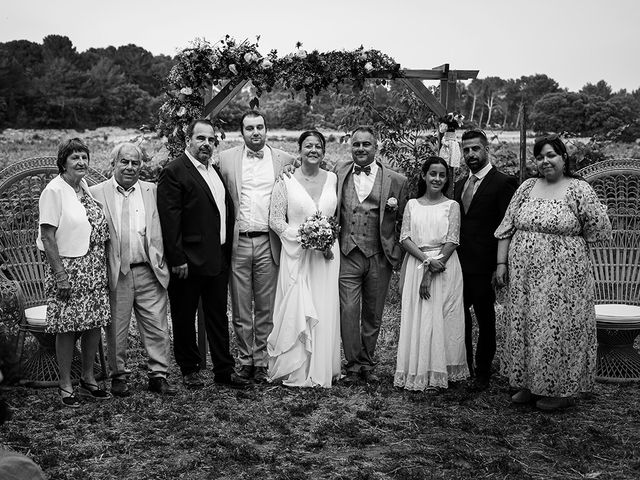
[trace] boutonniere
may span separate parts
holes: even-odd
[[[394,211],[397,210],[398,206],[398,200],[394,197],[389,197],[386,203],[386,210],[390,211]]]

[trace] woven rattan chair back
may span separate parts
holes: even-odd
[[[43,189],[58,173],[55,157],[37,157],[18,162],[0,171],[0,275],[19,283],[23,293],[26,308],[46,303],[44,284],[45,271],[47,263],[43,253],[36,247],[35,242],[38,234],[39,198]],[[95,169],[90,168],[84,179],[91,185],[104,181],[105,177]]]
[[[640,159],[610,159],[587,166],[578,172],[594,189],[600,199],[608,208],[608,215],[612,223],[613,235],[611,241],[591,244],[590,249],[596,285],[595,299],[597,304],[623,304],[640,305]]]

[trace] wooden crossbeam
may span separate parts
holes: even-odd
[[[404,69],[406,70],[401,70],[406,78],[416,78],[424,80],[446,80],[448,77],[448,73],[455,73],[458,80],[465,80],[478,78],[477,77],[479,70],[450,70],[446,71],[438,69],[424,70],[416,70]]]
[[[422,81],[415,78],[400,78],[400,80],[424,102],[430,110],[431,109],[437,116],[444,116],[447,112],[445,107],[427,88],[422,82]]]
[[[429,70],[401,69],[403,76],[399,79],[411,90],[437,115],[442,116],[456,108],[457,98],[456,84],[458,80],[476,79],[479,70],[450,70],[448,63]],[[223,109],[250,80],[236,78],[229,81],[204,107],[203,116],[213,118]],[[441,102],[436,98],[424,85],[421,80],[441,80]],[[390,78],[387,72],[377,72],[369,78]]]
[[[204,110],[203,117],[209,117],[214,118],[236,95],[247,84],[249,80],[245,79],[231,79],[216,95],[205,105]]]

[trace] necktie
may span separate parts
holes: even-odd
[[[475,185],[478,179],[474,174],[469,177],[469,181],[467,187],[462,196],[462,201],[465,213],[467,213],[474,194]]]
[[[247,149],[247,158],[257,158],[262,159],[264,156],[264,151],[261,150],[256,152],[250,149]]]
[[[359,173],[364,173],[368,176],[371,172],[371,166],[369,165],[364,166],[354,165],[354,174],[359,175],[361,174]]]
[[[121,267],[120,269],[123,275],[127,275],[130,270],[131,257],[130,252],[130,218],[129,195],[123,195],[122,209],[121,214],[121,228],[120,226],[121,234],[120,249]]]

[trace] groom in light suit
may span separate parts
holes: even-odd
[[[351,137],[352,161],[336,166],[336,173],[338,177],[338,202],[337,211],[341,228],[340,237],[340,274],[339,279],[341,314],[341,333],[346,363],[345,383],[354,384],[360,376],[365,382],[376,382],[380,379],[373,372],[376,365],[374,354],[382,319],[382,315],[392,270],[400,266],[403,252],[398,242],[402,217],[408,194],[406,178],[376,161],[377,141],[374,130],[366,125],[355,129]]]
[[[230,285],[232,304],[232,321],[236,336],[239,355],[238,376],[260,383],[266,382],[268,377],[267,339],[273,327],[272,317],[277,281],[277,272],[281,247],[279,238],[268,226],[270,198],[275,181],[282,171],[284,166],[293,163],[294,157],[283,151],[266,145],[267,126],[264,117],[256,111],[250,111],[243,116],[240,123],[240,130],[244,141],[243,145],[220,152],[220,169],[235,207],[236,219],[233,234]]]
[[[129,396],[130,391],[127,381],[129,372],[126,367],[128,333],[132,309],[135,313],[140,336],[148,356],[147,366],[149,378],[148,389],[153,392],[172,395],[176,393],[176,389],[168,384],[167,377],[170,344],[167,315],[167,288],[169,281],[169,271],[165,262],[161,228],[156,203],[156,185],[138,180],[143,161],[143,153],[136,144],[123,143],[116,146],[112,153],[113,178],[92,187],[91,192],[102,205],[109,226],[108,267],[112,323],[106,330],[110,373],[112,380],[112,393],[117,396]]]

